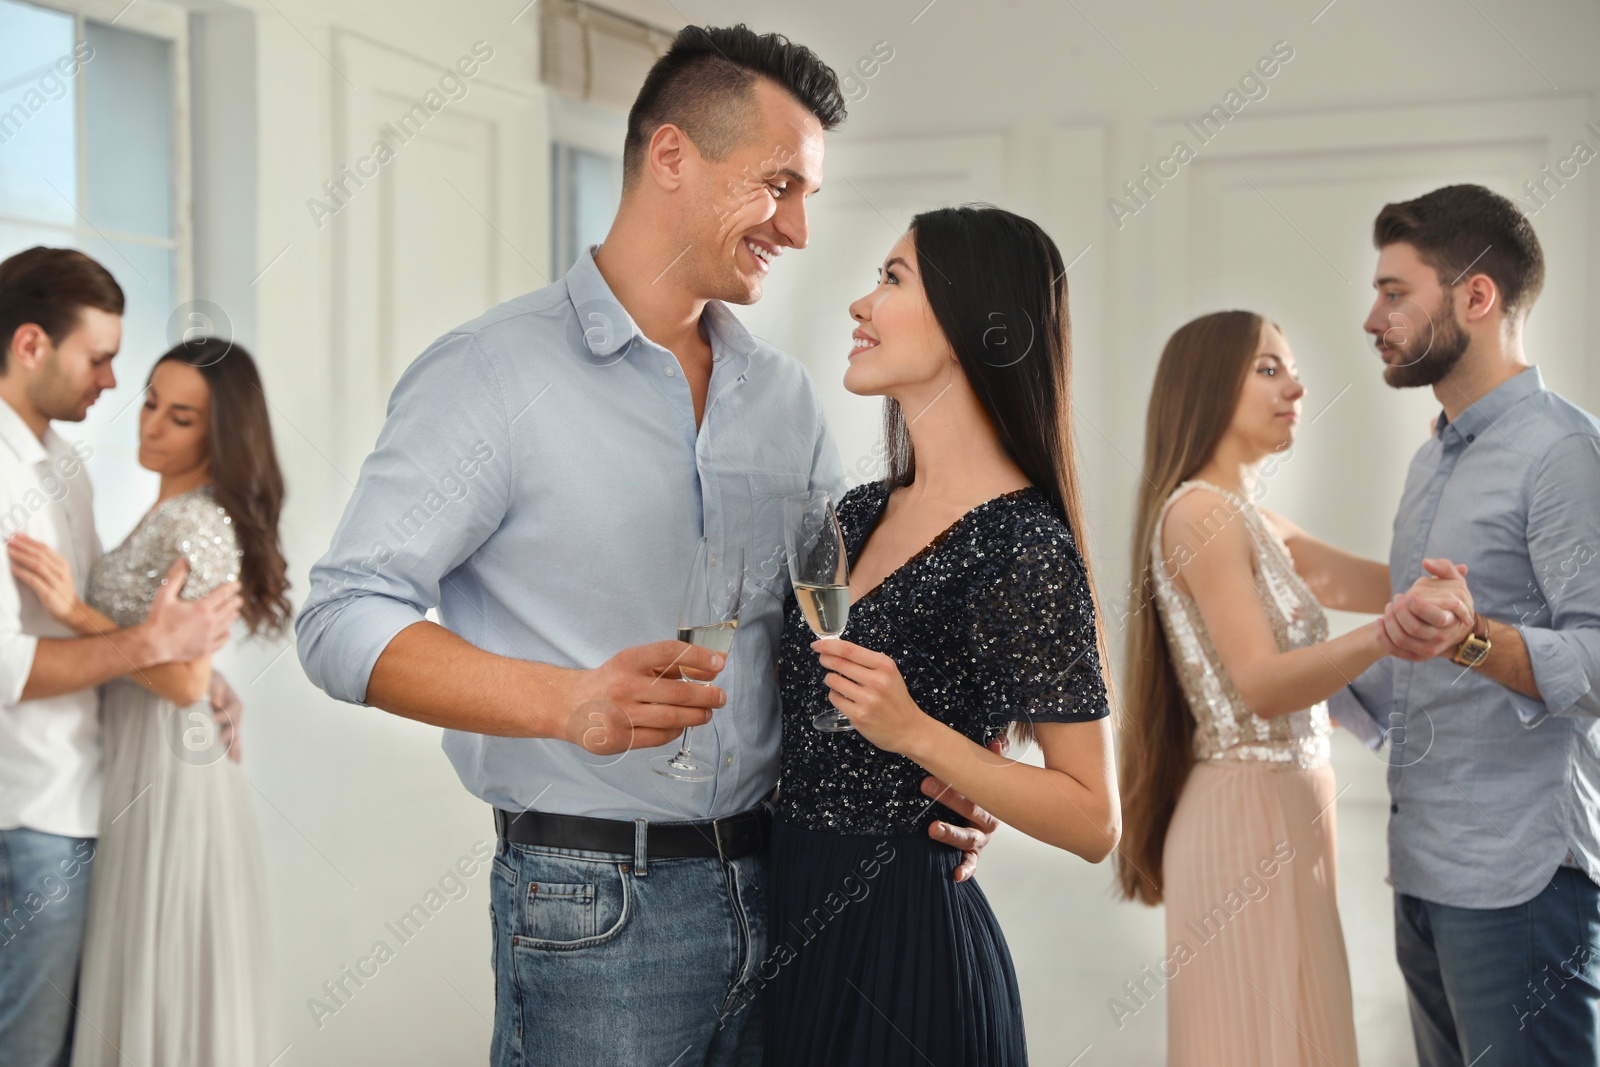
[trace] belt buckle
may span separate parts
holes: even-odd
[[[727,862],[724,852],[723,845],[720,833],[720,819],[714,819],[712,824],[719,862],[723,863]]]

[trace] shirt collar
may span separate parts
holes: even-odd
[[[570,299],[576,313],[587,351],[594,359],[609,359],[630,349],[635,338],[646,339],[628,312],[617,300],[594,261],[594,254],[598,246],[591,246],[580,254],[565,278]],[[705,306],[703,317],[715,356],[731,354],[740,359],[742,373],[759,344],[733,313],[721,301],[711,300]]]
[[[583,340],[589,354],[597,359],[606,359],[630,347],[635,337],[643,337],[633,319],[617,300],[594,262],[595,246],[581,252],[565,279],[570,299],[576,313]]]
[[[749,358],[756,353],[759,344],[730,309],[721,301],[711,300],[706,304],[703,315],[714,350],[718,342],[747,365]]]
[[[48,459],[50,454],[47,445],[55,435],[53,430],[47,428],[43,442],[35,435],[19,413],[8,402],[0,401],[0,441],[10,448],[24,466],[34,467]]]
[[[1473,439],[1519,402],[1544,388],[1540,371],[1537,367],[1530,367],[1499,385],[1459,414],[1452,423],[1442,410],[1437,421],[1438,434],[1441,438],[1452,429],[1463,440]]]

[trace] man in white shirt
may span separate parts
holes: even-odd
[[[220,648],[239,609],[237,582],[199,601],[178,600],[187,564],[176,562],[144,623],[108,634],[80,639],[48,615],[36,597],[16,581],[0,579],[0,1063],[10,1067],[45,1067],[67,1061],[91,861],[100,822],[100,763],[97,685],[157,663],[191,660]],[[120,347],[123,293],[106,269],[79,251],[36,247],[0,262],[0,531],[0,539],[24,532],[68,558],[80,589],[101,547],[93,527],[91,485],[81,451],[54,433],[51,420],[81,421],[101,392],[116,385],[110,363]]]

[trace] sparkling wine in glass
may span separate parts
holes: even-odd
[[[680,606],[677,633],[678,640],[728,656],[735,636],[741,606],[744,577],[744,554],[742,548],[713,547],[707,539],[701,539]],[[653,757],[649,763],[657,773],[679,781],[700,782],[712,780],[716,772],[716,762],[693,754],[691,748],[691,727],[684,730],[677,754]],[[711,679],[695,677],[692,669],[679,667],[679,676],[685,681],[700,685],[711,685]]]
[[[848,560],[844,538],[829,494],[820,490],[785,498],[785,531],[791,582],[798,602],[809,627],[817,637],[828,639],[840,637],[845,629],[849,613]],[[813,717],[813,727],[826,733],[855,730],[847,717],[836,709],[830,708]]]

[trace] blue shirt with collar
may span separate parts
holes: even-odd
[[[801,364],[748,333],[722,303],[709,301],[702,317],[714,362],[701,426],[696,427],[690,388],[673,353],[644,337],[596,268],[591,248],[562,281],[507,302],[436,340],[405,372],[393,391],[377,446],[365,462],[327,554],[312,568],[310,594],[296,621],[299,656],[310,679],[335,699],[364,704],[372,666],[392,638],[436,607],[441,624],[473,645],[499,655],[574,668],[594,668],[623,648],[674,638],[679,602],[699,538],[745,548],[747,578],[738,634],[719,682],[729,699],[694,736],[694,750],[718,761],[714,781],[687,784],[654,774],[646,762],[662,748],[600,757],[563,740],[495,737],[447,729],[442,745],[468,790],[493,806],[617,819],[684,820],[723,816],[755,806],[777,782],[780,729],[774,659],[788,586],[781,498],[813,487],[842,495],[845,479],[816,389]]]
[[[1478,613],[1516,627],[1526,644],[1540,698],[1528,698],[1477,672],[1440,657],[1419,663],[1384,658],[1329,703],[1332,713],[1374,747],[1389,741],[1389,877],[1396,891],[1436,903],[1482,910],[1527,902],[1544,888],[1567,856],[1592,879],[1600,880],[1600,421],[1545,388],[1538,368],[1529,368],[1491,391],[1451,421],[1440,415],[1434,435],[1413,458],[1395,523],[1389,563],[1393,592],[1406,591],[1422,573],[1423,558],[1446,557],[1469,568],[1467,580]]]

